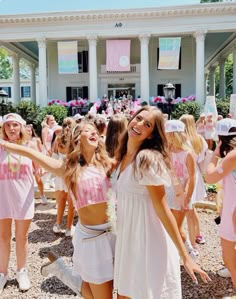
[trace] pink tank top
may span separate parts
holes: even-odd
[[[187,151],[183,151],[176,153],[172,153],[172,160],[173,166],[175,170],[176,174],[179,178],[182,184],[185,185],[185,183],[188,177],[188,172],[186,164],[186,159],[189,152]]]
[[[77,203],[77,208],[79,209],[85,206],[86,206],[103,202],[107,202],[109,198],[108,197],[108,190],[110,189],[111,185],[109,180],[106,175],[106,174],[103,169],[95,167],[96,166],[88,166],[83,168],[82,171],[78,179],[77,188],[78,192]]]

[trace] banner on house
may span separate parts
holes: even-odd
[[[106,43],[106,70],[109,72],[114,71],[112,72],[117,72],[130,71],[130,49],[131,41],[129,40],[107,40]]]
[[[230,99],[230,111],[229,111],[232,116],[233,119],[236,119],[236,94],[231,94]]]
[[[58,70],[59,74],[78,74],[78,56],[77,51],[78,53],[77,45],[77,41],[67,41],[63,42],[58,42]]]
[[[170,69],[168,70],[178,69],[179,67],[180,45],[181,47],[181,37],[177,37],[175,38],[159,38],[159,58],[158,69]]]
[[[207,96],[205,104],[204,111],[205,115],[207,116],[208,113],[211,113],[213,117],[213,118],[216,122],[218,115],[217,109],[216,105],[215,96]]]

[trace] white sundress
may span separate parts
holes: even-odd
[[[127,296],[133,299],[178,299],[182,298],[181,289],[180,264],[180,258],[175,246],[155,212],[149,193],[146,187],[148,185],[170,185],[170,180],[164,168],[162,171],[162,177],[158,176],[156,165],[152,165],[147,173],[143,177],[135,178],[132,163],[120,174],[115,186],[117,197],[117,237],[115,254],[114,287],[114,293]]]

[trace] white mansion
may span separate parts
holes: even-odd
[[[186,96],[194,94],[199,102],[204,103],[206,96],[206,80],[209,80],[209,95],[215,95],[214,74],[216,66],[220,65],[220,97],[224,97],[225,89],[225,77],[224,64],[228,54],[233,53],[234,66],[233,71],[233,92],[236,93],[236,2],[229,2],[225,3],[199,4],[145,8],[53,12],[20,14],[0,14],[0,47],[4,47],[12,57],[13,69],[13,82],[0,80],[0,88],[4,88],[15,102],[20,100],[25,94],[38,104],[46,106],[49,99],[59,99],[68,101],[78,97],[87,98],[93,101],[105,94],[109,97],[118,95],[125,91],[129,94],[147,101],[152,96],[162,95],[164,83],[171,82],[176,85],[176,96]],[[131,70],[127,72],[106,72],[106,40],[131,40],[130,57]],[[158,70],[159,37],[181,37],[180,63],[178,70]],[[78,41],[78,74],[58,74],[58,68],[57,41]],[[21,82],[19,72],[19,59],[24,59],[29,64],[31,71],[31,77],[28,83]],[[39,76],[37,90],[35,73],[37,68]]]

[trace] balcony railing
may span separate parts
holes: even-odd
[[[122,72],[118,71],[107,71],[106,69],[106,65],[101,65],[101,74],[105,74],[118,73],[140,73],[140,64],[131,64],[130,69],[130,71],[126,71]]]

